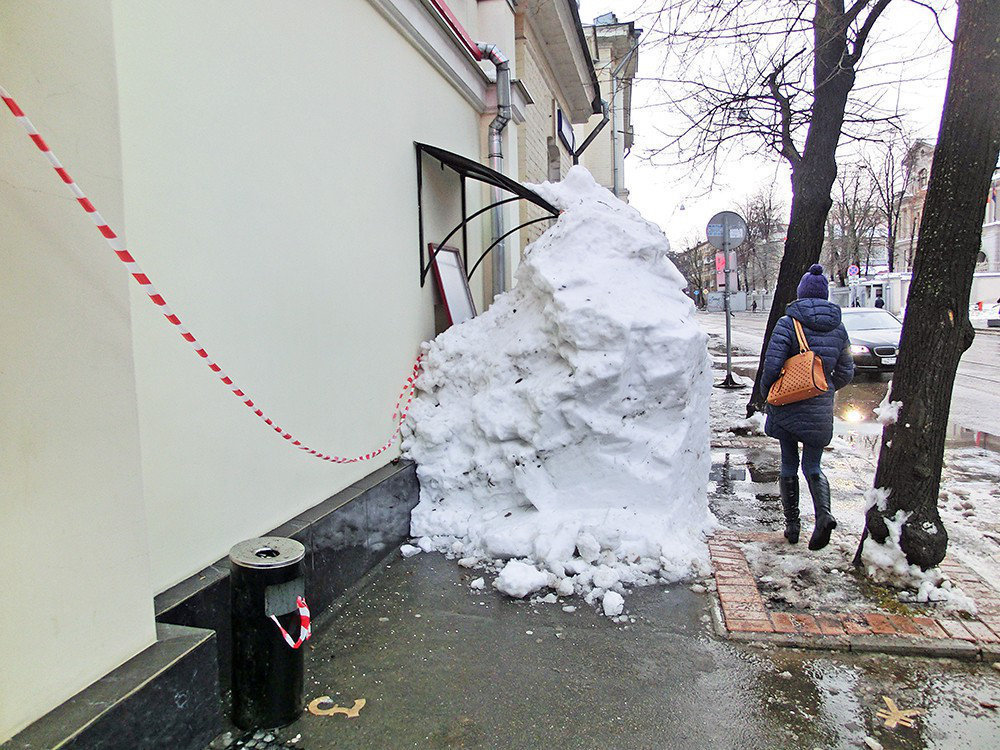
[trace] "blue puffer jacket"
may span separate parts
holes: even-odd
[[[782,406],[769,406],[765,429],[767,435],[777,438],[791,438],[808,445],[825,446],[832,440],[834,391],[848,384],[853,379],[854,367],[848,335],[841,321],[841,309],[835,304],[823,299],[806,298],[797,300],[786,307],[786,314],[777,322],[767,347],[760,387],[765,397],[778,377],[785,361],[799,352],[798,344],[792,318],[801,322],[809,347],[821,357],[830,389],[825,393],[810,399]]]

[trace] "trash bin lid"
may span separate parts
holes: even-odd
[[[287,538],[270,536],[255,538],[243,541],[232,547],[229,557],[231,562],[236,565],[247,568],[275,568],[293,565],[304,559],[305,549],[303,545],[297,541]]]

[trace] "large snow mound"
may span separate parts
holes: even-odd
[[[528,248],[512,290],[498,297],[484,314],[449,329],[428,344],[402,448],[417,464],[421,499],[412,516],[412,535],[429,538],[437,549],[463,558],[462,563],[498,567],[496,561],[512,560],[496,588],[518,597],[548,586],[563,595],[575,590],[594,602],[608,591],[624,592],[628,586],[675,580],[706,569],[705,533],[715,524],[708,507],[710,363],[706,337],[695,321],[693,304],[682,292],[686,281],[666,257],[669,245],[661,230],[599,185],[583,167],[573,167],[563,181],[535,186],[539,193],[562,211],[557,222]],[[543,574],[533,576],[521,563]]]

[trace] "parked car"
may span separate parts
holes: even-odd
[[[897,360],[902,323],[896,316],[883,309],[863,308],[847,308],[842,310],[842,319],[851,341],[851,351],[857,371],[875,373],[894,371]]]

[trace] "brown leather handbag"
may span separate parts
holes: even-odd
[[[793,318],[793,322],[799,345],[799,353],[786,360],[779,376],[770,389],[767,400],[769,404],[779,406],[797,402],[820,395],[829,389],[823,366],[822,358],[810,349],[799,321]]]

